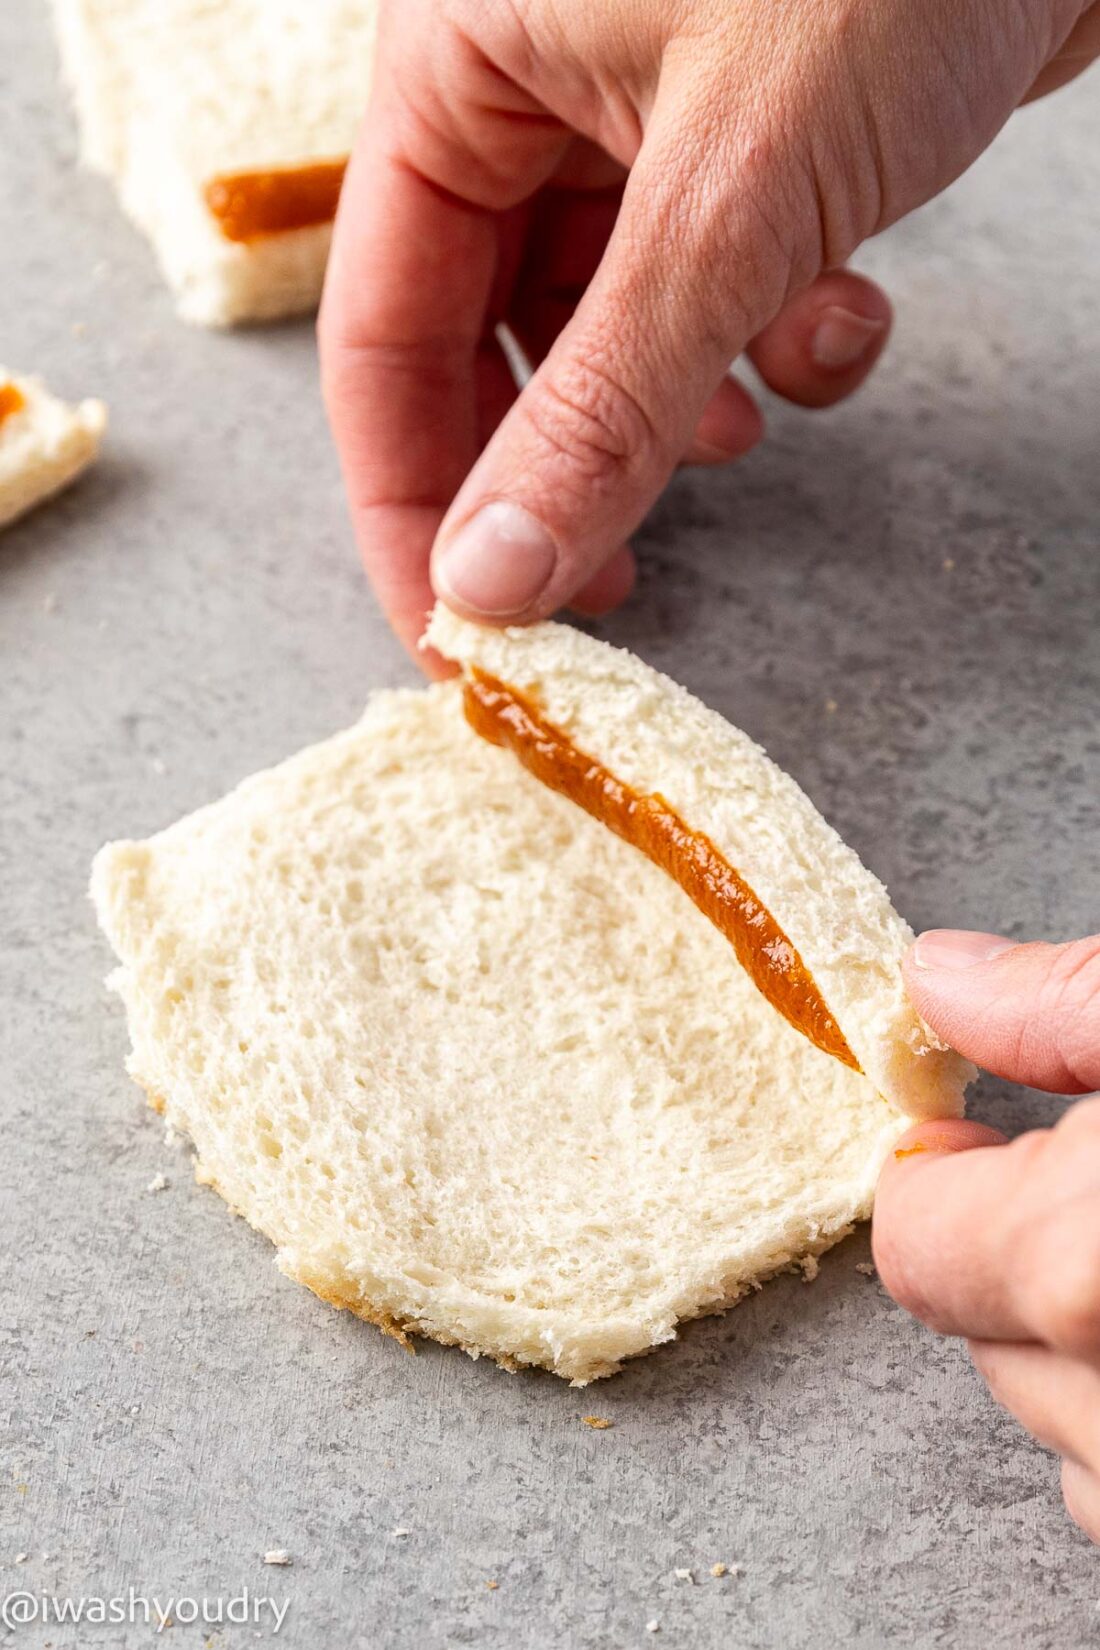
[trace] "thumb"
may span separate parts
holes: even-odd
[[[655,115],[628,179],[620,212],[601,264],[572,318],[495,433],[446,514],[432,551],[432,580],[437,596],[473,618],[524,621],[545,617],[569,601],[623,545],[657,497],[689,444],[698,420],[741,348],[779,310],[790,279],[789,259],[760,228],[749,191],[728,182],[710,191],[684,169],[697,155],[680,134],[663,135]],[[732,426],[743,414],[744,392],[727,379],[722,390]]]
[[[996,935],[936,929],[920,936],[903,965],[908,990],[920,1014],[935,1031],[958,1050],[997,1075],[1041,1089],[1062,1093],[1082,1093],[1100,1087],[1100,935],[1060,945],[1042,943],[1018,944]]]

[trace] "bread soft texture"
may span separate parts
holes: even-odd
[[[107,410],[101,401],[89,399],[72,406],[49,393],[38,378],[19,376],[0,367],[0,392],[12,385],[23,404],[0,419],[0,528],[8,524],[73,481],[95,458],[106,426]]]
[[[749,737],[640,659],[564,625],[547,623],[526,628],[490,629],[463,620],[439,604],[428,626],[427,641],[446,657],[479,669],[534,696],[546,717],[581,750],[639,793],[659,793],[692,829],[704,833],[750,886],[796,948],[864,1072],[896,1110],[915,1118],[957,1114],[974,1068],[942,1044],[917,1016],[904,990],[900,962],[914,935],[894,909],[884,888],[821,816],[803,791]]]
[[[332,231],[325,223],[237,243],[223,237],[204,200],[204,185],[222,173],[301,165],[346,155],[368,97],[376,0],[52,0],[63,67],[77,107],[84,160],[113,179],[126,211],[150,238],[185,319],[214,326],[309,311],[318,298]]]
[[[97,856],[91,885],[98,915],[122,963],[113,978],[129,1013],[132,1075],[195,1146],[198,1175],[277,1245],[279,1267],[326,1299],[398,1333],[424,1334],[511,1365],[539,1364],[580,1384],[613,1372],[624,1359],[674,1337],[677,1321],[728,1307],[770,1273],[814,1258],[869,1212],[877,1169],[908,1121],[865,1078],[816,1048],[772,1009],[742,971],[729,944],[663,871],[467,727],[457,683],[375,696],[358,726],[289,760],[144,843],[116,842]],[[452,623],[436,621],[435,636],[450,647],[473,645]],[[630,678],[636,665],[608,649],[608,663]]]

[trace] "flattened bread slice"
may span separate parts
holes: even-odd
[[[63,70],[76,102],[84,161],[112,178],[127,213],[150,238],[185,319],[212,326],[275,318],[309,310],[318,302],[346,155],[369,94],[376,0],[52,0]]]
[[[7,525],[72,482],[96,457],[106,424],[107,410],[101,401],[89,399],[72,406],[49,393],[39,379],[13,374],[0,367],[0,527]]]
[[[909,1121],[854,1067],[820,1048],[767,1000],[718,928],[663,869],[469,726],[459,683],[375,696],[358,726],[251,780],[148,842],[110,844],[95,860],[92,896],[121,964],[113,979],[126,1004],[133,1046],[129,1070],[196,1149],[198,1175],[276,1244],[279,1267],[324,1298],[400,1334],[428,1335],[512,1365],[541,1365],[582,1385],[674,1335],[678,1321],[728,1307],[772,1272],[812,1261],[869,1212],[878,1166]],[[523,641],[495,661],[512,677],[523,672]],[[958,1109],[964,1070],[951,1089],[941,1077],[943,1110]],[[438,620],[433,634],[451,648],[471,640]]]

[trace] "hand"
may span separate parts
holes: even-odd
[[[1100,1542],[1100,1096],[1070,1106],[1054,1128],[1023,1135],[1008,1145],[999,1131],[964,1121],[925,1122],[905,1135],[879,1181],[873,1231],[875,1259],[885,1286],[903,1306],[941,1333],[966,1336],[974,1362],[997,1400],[1042,1442],[1062,1456],[1062,1489],[1070,1514],[1094,1541]],[[1036,1087],[1074,1095],[1100,1086],[1100,936],[1065,945],[1016,945],[989,935],[935,932],[921,936],[906,962],[907,985],[919,1012],[947,1040],[998,1075]]]
[[[385,0],[372,102],[346,176],[319,325],[323,382],[364,560],[386,612],[409,646],[418,639],[434,589],[461,612],[496,621],[541,618],[565,603],[601,611],[626,595],[634,573],[627,540],[679,461],[737,458],[760,437],[760,415],[727,367],[745,349],[768,385],[805,406],[829,405],[859,385],[885,342],[890,308],[875,286],[839,267],[862,241],[935,194],[977,158],[1018,103],[1067,80],[1100,51],[1100,0],[848,0],[601,0],[573,7],[551,0]],[[505,318],[539,368],[517,400],[493,330]]]

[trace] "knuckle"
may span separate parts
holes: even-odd
[[[1043,1263],[1036,1286],[1039,1297],[1037,1316],[1039,1330],[1048,1343],[1072,1356],[1090,1358],[1100,1352],[1100,1221],[1083,1206],[1072,1214],[1060,1215],[1048,1228],[1047,1241],[1038,1249]]]
[[[315,333],[318,350],[319,364],[322,388],[331,376],[341,355],[342,327],[337,304],[332,295],[331,286],[323,290],[315,324]]]
[[[1062,1473],[1062,1490],[1064,1503],[1069,1517],[1093,1542],[1100,1543],[1100,1482],[1095,1474],[1073,1462],[1063,1462]]]
[[[1053,1136],[1055,1140],[1075,1150],[1079,1148],[1082,1138],[1087,1139],[1100,1136],[1100,1095],[1080,1099],[1070,1103],[1054,1127]],[[1100,1173],[1100,1163],[1096,1166]]]
[[[595,361],[573,360],[551,377],[532,383],[521,403],[539,444],[561,461],[587,486],[610,490],[642,474],[662,444],[654,421],[643,405],[610,371]]]
[[[979,1339],[969,1339],[967,1343],[967,1351],[972,1363],[985,1382],[994,1398],[1001,1402],[999,1387],[1000,1366],[997,1355],[998,1343]]]
[[[1079,1089],[1088,1089],[1098,1061],[1097,1051],[1100,1046],[1100,936],[1093,936],[1057,948],[1038,1005],[1038,1018],[1041,1025],[1047,1026],[1055,1042],[1061,1062]]]
[[[921,1266],[904,1240],[891,1230],[885,1230],[876,1210],[872,1236],[874,1262],[881,1282],[888,1293],[901,1308],[933,1330],[940,1329],[941,1317],[934,1290],[923,1275]]]

